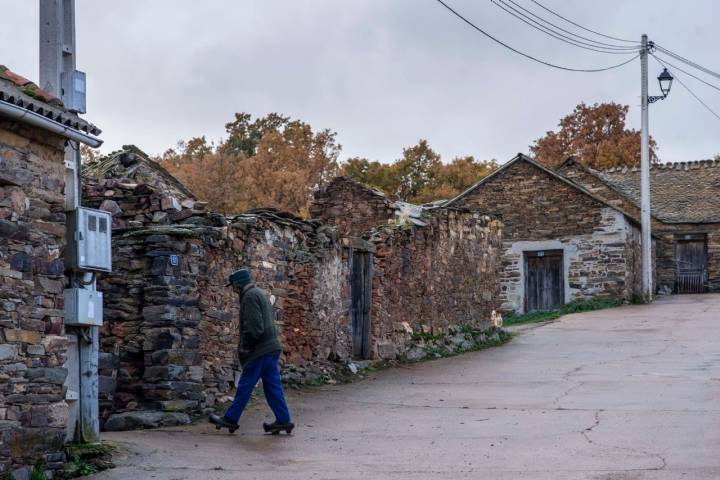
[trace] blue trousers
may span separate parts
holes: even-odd
[[[234,400],[224,416],[233,423],[237,423],[251,396],[253,390],[261,378],[262,380],[264,393],[268,404],[275,415],[277,423],[290,423],[290,415],[283,392],[278,364],[280,353],[262,356],[246,364],[242,371]]]

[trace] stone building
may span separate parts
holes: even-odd
[[[188,415],[211,407],[232,393],[238,317],[236,294],[225,285],[229,273],[241,265],[250,266],[258,286],[268,294],[274,306],[284,347],[283,374],[286,380],[296,382],[314,381],[346,367],[350,362],[367,359],[390,359],[404,354],[413,331],[443,332],[453,325],[488,326],[491,311],[497,308],[501,224],[495,219],[457,209],[438,209],[430,213],[392,204],[379,194],[347,180],[336,180],[331,186],[343,185],[358,193],[355,203],[344,205],[368,213],[363,235],[344,235],[342,223],[319,214],[320,220],[306,221],[276,210],[260,209],[233,216],[214,214],[137,149],[130,147],[85,166],[85,204],[113,213],[113,274],[104,276],[99,285],[105,293],[105,322],[101,335],[101,402],[107,430],[188,422]],[[335,218],[351,219],[351,211],[340,208]],[[317,194],[332,203],[335,189]],[[313,211],[322,213],[319,203]]]
[[[64,148],[68,139],[98,135],[98,129],[64,109],[62,103],[26,79],[0,65],[0,478],[12,473],[15,478],[27,478],[29,466],[38,462],[50,469],[61,468],[64,460],[63,447],[69,422],[65,383],[68,372],[64,365],[68,346],[63,324],[63,293],[65,282],[62,254],[65,245],[66,221],[63,192],[65,184]]]
[[[503,263],[501,277],[501,298],[503,310],[521,312],[552,309],[576,299],[603,298],[629,299],[640,292],[640,236],[637,219],[620,204],[615,204],[525,156],[520,154],[492,174],[486,177],[455,198],[445,203],[446,207],[464,208],[500,216],[503,223]]]
[[[657,164],[650,167],[652,229],[656,237],[655,280],[655,291],[661,293],[695,293],[720,291],[720,177],[720,161],[714,160]],[[600,171],[584,167],[571,157],[558,168],[558,172],[612,204],[624,209],[637,217],[640,211],[640,173],[638,168],[616,168]]]

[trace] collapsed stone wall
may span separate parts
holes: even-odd
[[[476,213],[450,209],[434,209],[423,217],[426,226],[390,226],[379,229],[371,239],[375,247],[372,305],[372,348],[377,357],[390,358],[405,354],[411,332],[424,332],[436,335],[446,334],[450,328],[462,326],[484,329],[488,327],[492,311],[499,309],[499,272],[501,268],[502,223],[498,220]]]
[[[64,459],[63,448],[68,415],[64,384],[67,373],[64,367],[68,343],[63,330],[63,309],[64,267],[61,255],[65,242],[64,181],[64,138],[8,121],[0,121],[0,478],[13,471],[16,476],[27,474],[27,466],[39,462],[51,469],[61,468]]]
[[[382,225],[393,223],[396,218],[397,209],[392,201],[386,197],[383,193],[365,186],[346,177],[336,177],[326,187],[316,192],[310,209],[311,216],[328,225],[336,227],[341,235],[360,235]]]
[[[329,194],[324,205],[345,209],[338,217],[356,222],[333,227],[316,220],[306,221],[275,210],[256,210],[232,217],[207,212],[204,204],[189,196],[178,201],[159,176],[151,176],[152,185],[123,176],[124,169],[104,160],[102,168],[117,177],[85,178],[85,204],[112,212],[114,273],[101,277],[99,288],[105,292],[105,322],[101,335],[101,397],[106,430],[187,422],[189,414],[206,410],[230,398],[238,368],[235,360],[238,341],[238,295],[225,284],[230,273],[242,265],[251,268],[256,285],[267,294],[274,308],[284,350],[281,373],[286,381],[303,383],[329,377],[355,360],[349,264],[355,251],[374,252],[370,320],[370,359],[392,358],[405,353],[412,331],[428,330],[440,334],[453,325],[465,324],[483,329],[497,304],[500,222],[483,216],[459,210],[415,211],[404,225],[392,218],[397,210],[387,199],[363,187],[346,189],[347,179],[333,183],[345,200],[349,190],[356,200],[345,205]],[[115,158],[131,165],[133,171],[155,172],[151,167],[141,168],[134,163],[150,161],[136,154],[131,158],[115,153]],[[340,235],[339,229],[368,228],[364,239]],[[360,209],[357,217],[349,208]]]
[[[269,297],[273,305],[286,352],[283,373],[288,380],[307,381],[327,373],[333,367],[332,359],[347,352],[348,333],[342,322],[347,310],[343,287],[346,275],[340,246],[334,230],[272,210],[259,210],[232,217],[208,213],[199,202],[185,203],[185,207],[152,186],[132,183],[122,178],[87,182],[85,204],[110,210],[114,215],[113,272],[100,280],[100,288],[106,293],[105,321],[101,335],[101,394],[104,417],[118,411],[149,410],[174,413],[162,421],[182,423],[189,420],[185,414],[211,407],[230,393],[237,368],[235,354],[238,341],[238,297],[232,289],[225,286],[229,274],[241,265],[252,269],[255,282]],[[127,417],[115,417],[105,428],[127,427]]]

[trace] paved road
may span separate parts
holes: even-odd
[[[634,306],[564,317],[561,321],[524,332],[506,346],[452,358],[384,371],[356,384],[327,387],[292,395],[292,403],[299,427],[293,437],[272,437],[259,433],[266,407],[258,405],[241,420],[241,435],[218,434],[206,425],[152,431],[105,434],[105,439],[123,444],[130,452],[119,460],[122,467],[93,477],[99,479],[301,479],[496,479],[694,480],[720,478],[720,295],[666,297],[650,306]]]

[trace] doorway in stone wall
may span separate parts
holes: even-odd
[[[351,251],[351,306],[352,328],[353,354],[354,358],[361,359],[365,359],[369,358],[370,352],[370,313],[372,285],[372,258],[370,253],[359,251]]]
[[[541,250],[539,251],[528,251],[524,253],[525,289],[525,312],[556,310],[564,304],[563,250]]]
[[[686,235],[680,235],[675,237],[676,270],[676,293],[702,293],[706,292],[707,278],[707,265],[706,242],[705,234],[690,234]]]

